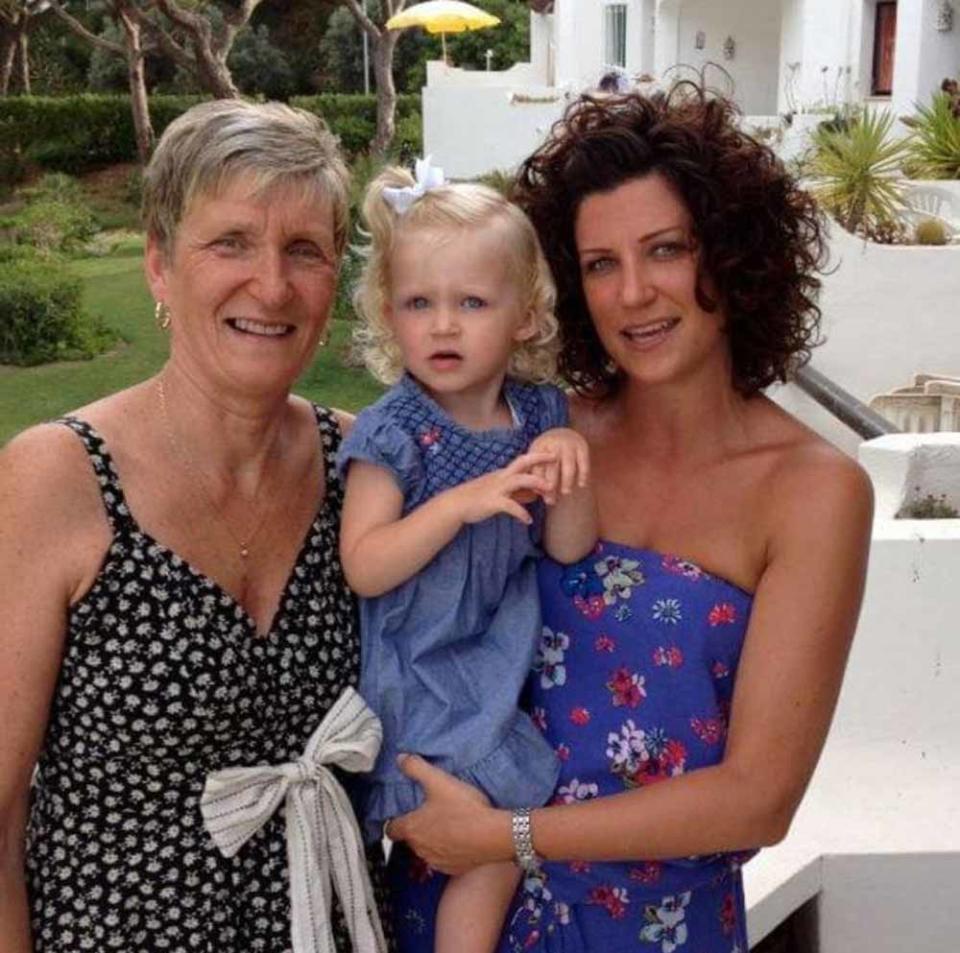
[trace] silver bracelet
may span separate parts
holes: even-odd
[[[512,837],[515,855],[515,862],[525,873],[530,874],[540,870],[541,859],[537,854],[533,845],[531,821],[531,808],[517,808],[512,811],[511,820]]]

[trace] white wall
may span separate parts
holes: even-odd
[[[554,16],[557,26],[557,82],[578,91],[594,86],[609,65],[605,60],[604,10],[608,0],[556,0]],[[627,5],[626,69],[631,75],[653,67],[648,57],[645,61],[645,51],[652,49],[651,40],[646,34],[654,5],[652,0],[609,0]]]
[[[452,178],[473,178],[495,169],[506,170],[514,168],[540,144],[553,122],[560,116],[568,100],[555,88],[546,86],[465,85],[454,83],[427,85],[422,92],[424,127],[424,151]]]
[[[540,14],[530,11],[530,62],[534,77],[534,82],[540,85],[549,85],[554,83],[556,50],[555,35],[555,19],[553,14]]]
[[[916,101],[927,104],[932,93],[937,90],[943,78],[947,76],[956,77],[960,67],[960,9],[956,9],[954,29],[949,32],[938,32],[935,27],[938,0],[898,0],[898,15],[892,107],[898,115],[912,114]]]
[[[781,113],[796,109],[801,105],[803,49],[803,35],[802,0],[781,0],[781,22],[777,111]]]
[[[813,364],[818,370],[865,403],[875,395],[912,382],[913,373],[925,371],[960,376],[960,247],[883,246],[862,241],[834,225],[831,229],[831,255],[836,271],[823,277],[821,297],[825,343],[813,352]],[[847,452],[855,452],[859,438],[793,385],[772,390],[773,398]]]
[[[908,951],[949,951],[957,949],[957,924],[956,917],[957,883],[960,878],[960,853],[946,851],[942,853],[887,854],[864,854],[826,858],[823,867],[821,892],[818,901],[818,953],[850,953],[867,950],[871,953],[904,953]]]
[[[720,5],[713,0],[686,0],[679,9],[677,62],[699,69],[707,62],[719,63],[732,76],[734,96],[744,112],[759,115],[776,113],[779,82],[780,14],[779,3],[766,0],[730,0]],[[727,36],[732,36],[736,45],[734,60],[725,60],[722,48]],[[705,35],[705,48],[700,50],[695,49],[695,36],[701,29]],[[710,77],[715,84],[719,77]]]
[[[956,638],[956,620],[960,614],[960,520],[890,520],[880,505],[875,520],[864,601],[834,721],[819,765],[785,841],[764,851],[744,869],[750,943],[757,942],[801,904],[817,897],[819,953],[903,953],[908,950],[951,951],[956,949],[956,884],[960,869],[960,706],[960,639]],[[882,451],[936,456],[949,444],[960,455],[960,435],[886,437],[862,445],[861,456],[881,500],[903,495],[903,481],[914,479],[909,467],[886,467]]]
[[[855,75],[854,62],[860,54],[854,47],[853,31],[858,19],[857,0],[842,2],[835,0],[803,0],[802,11],[803,44],[800,58],[802,63],[799,86],[801,102],[807,107],[818,105],[832,105],[846,100]],[[859,45],[859,32],[855,43]]]

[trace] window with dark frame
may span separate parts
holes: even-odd
[[[897,3],[884,1],[876,3],[875,12],[873,62],[871,90],[872,95],[890,95],[892,91],[894,70],[897,7]]]
[[[606,5],[604,26],[605,36],[605,66],[626,67],[626,33],[627,5],[623,3],[612,3]]]

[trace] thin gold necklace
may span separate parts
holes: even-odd
[[[197,485],[212,511],[216,513],[224,526],[239,548],[239,554],[243,560],[249,558],[250,546],[264,524],[268,510],[266,507],[256,520],[251,529],[241,537],[236,533],[224,514],[222,508],[218,508],[208,490],[202,475],[190,456],[176,438],[171,423],[168,412],[163,377],[157,377],[157,390],[162,421],[166,435],[175,456],[179,458]],[[253,508],[255,513],[265,479],[261,476],[253,500]]]

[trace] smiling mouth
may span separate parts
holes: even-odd
[[[226,322],[232,329],[245,334],[260,337],[279,338],[290,334],[295,330],[292,325],[277,323],[268,323],[242,318],[229,318]]]
[[[669,318],[660,321],[638,326],[632,326],[622,330],[621,334],[633,343],[651,343],[661,338],[678,326],[681,318]]]
[[[429,361],[434,362],[457,362],[462,360],[462,355],[454,351],[438,351],[429,355]]]

